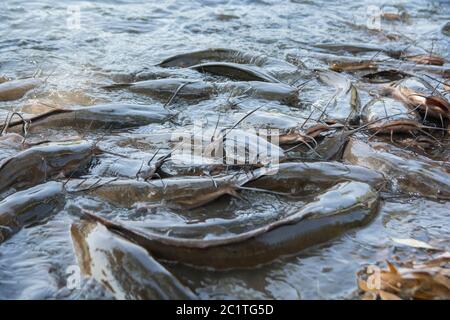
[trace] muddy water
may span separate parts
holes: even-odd
[[[450,15],[450,7],[446,1],[336,1],[333,5],[326,1],[271,1],[267,0],[225,1],[134,1],[118,0],[89,2],[71,1],[7,1],[0,2],[0,76],[17,79],[40,75],[47,83],[18,100],[0,103],[0,117],[4,118],[9,111],[16,110],[28,113],[40,113],[52,107],[89,105],[106,102],[119,102],[161,105],[165,102],[123,90],[107,92],[99,87],[111,84],[114,76],[155,69],[154,65],[163,59],[175,54],[212,47],[224,47],[283,59],[289,54],[299,56],[309,68],[325,67],[324,63],[309,54],[316,43],[333,42],[358,42],[402,48],[412,43],[449,59],[449,39],[440,32]],[[292,257],[286,257],[252,270],[208,271],[172,264],[166,266],[201,297],[206,299],[227,298],[321,299],[352,298],[356,287],[355,273],[362,265],[389,258],[397,249],[390,238],[412,238],[448,247],[450,230],[449,219],[450,203],[404,197],[384,201],[378,216],[370,225]],[[248,202],[237,199],[225,198],[211,205],[190,211],[173,211],[162,207],[145,214],[135,211],[115,208],[105,203],[85,197],[70,198],[64,209],[45,223],[24,229],[0,246],[0,298],[106,299],[111,297],[101,286],[86,278],[73,287],[68,272],[76,264],[69,232],[71,222],[76,220],[80,208],[92,209],[109,218],[145,222],[153,226],[182,225],[195,222],[215,222],[227,219],[245,219],[248,227],[257,226],[274,220],[285,207],[302,206],[302,201],[286,201],[277,197],[253,192],[243,192]],[[303,118],[311,113],[311,104],[323,105],[332,95],[334,89],[313,81],[301,91],[301,108],[291,107],[276,101],[247,100],[235,108],[227,103],[229,95],[224,93],[207,100],[196,102],[177,101],[169,107],[178,114],[176,121],[148,125],[106,134],[100,131],[49,130],[36,137],[62,139],[68,136],[82,135],[87,139],[103,138],[99,145],[107,150],[145,160],[159,147],[168,146],[155,140],[143,146],[122,143],[124,139],[136,134],[150,134],[191,126],[201,119],[216,123],[219,113],[221,124],[234,123],[236,113],[242,114],[262,105],[262,110],[279,112]],[[406,22],[381,21],[381,31],[369,30],[366,25],[369,6],[383,7],[389,10],[402,9],[410,15]],[[117,160],[113,155],[103,157],[90,167],[89,175],[94,176],[119,170],[134,174],[129,166],[113,167]],[[204,79],[204,75],[188,70],[175,70],[177,77]],[[300,72],[288,82],[308,79],[307,75]],[[71,14],[80,9],[80,22]],[[390,41],[389,33],[402,35]],[[224,231],[212,229],[212,237]],[[373,52],[361,56],[372,58]]]

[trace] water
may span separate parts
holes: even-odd
[[[112,83],[111,76],[116,73],[130,73],[148,68],[171,55],[212,47],[224,47],[283,59],[289,54],[299,55],[307,66],[313,68],[325,66],[321,61],[307,56],[312,44],[330,42],[354,42],[405,47],[414,39],[415,47],[428,49],[445,58],[449,58],[449,39],[439,31],[450,18],[449,1],[334,1],[285,1],[253,0],[225,1],[98,1],[94,3],[75,1],[27,1],[7,0],[0,3],[0,75],[18,79],[39,74],[48,80],[45,86],[17,101],[0,103],[0,116],[5,117],[8,111],[15,110],[31,113],[42,112],[45,108],[39,101],[54,105],[88,105],[101,102],[124,101],[132,103],[163,104],[157,100],[124,91],[107,92],[98,87]],[[397,250],[389,238],[412,238],[448,247],[450,204],[416,198],[384,201],[377,219],[365,228],[353,231],[335,240],[303,252],[294,257],[282,258],[268,265],[250,270],[218,272],[199,270],[179,265],[169,265],[170,269],[202,298],[209,299],[223,298],[316,299],[353,298],[356,287],[356,272],[363,264],[372,263],[388,258]],[[67,268],[76,265],[69,232],[70,223],[78,218],[70,211],[75,207],[95,208],[105,215],[136,220],[148,218],[114,208],[95,200],[83,198],[70,200],[65,209],[46,223],[23,230],[0,246],[0,299],[54,298],[58,299],[95,298],[110,298],[109,294],[92,280],[83,279],[78,288],[67,288]],[[180,112],[177,124],[151,125],[104,137],[102,146],[112,151],[144,159],[160,145],[154,143],[139,149],[130,145],[122,146],[117,142],[131,133],[152,133],[192,124],[200,118],[215,122],[220,112],[224,123],[233,112],[247,112],[262,104],[257,100],[246,101],[235,110],[224,107],[228,97],[224,94],[213,99],[195,103],[178,102],[171,107]],[[269,221],[281,206],[274,199],[248,192],[244,195],[252,200],[253,206],[235,199],[204,209],[181,213],[163,209],[157,210],[151,218],[164,223],[198,221],[214,218],[229,218],[246,215]],[[411,17],[405,23],[381,21],[381,32],[367,29],[369,11],[384,6],[388,10],[404,9]],[[316,101],[326,101],[330,92],[325,86],[306,86],[301,95],[303,105],[307,106]],[[262,110],[281,112],[295,116],[307,116],[310,109],[292,108],[277,102],[265,102]],[[109,162],[107,157],[90,173],[96,175]],[[55,131],[53,136],[61,138],[80,133]],[[177,71],[184,77],[203,76],[187,71]],[[398,40],[388,40],[387,34],[401,34]],[[83,132],[89,138],[96,139],[99,133]]]

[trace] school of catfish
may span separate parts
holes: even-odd
[[[51,105],[44,100],[21,111],[9,112],[2,123],[0,141],[0,245],[25,229],[44,223],[59,213],[69,200],[81,196],[96,199],[118,210],[124,209],[151,218],[153,210],[163,207],[184,214],[198,208],[207,208],[217,202],[245,201],[248,193],[274,194],[286,203],[274,219],[254,225],[250,218],[220,219],[214,223],[201,221],[188,224],[161,225],[108,217],[85,208],[75,210],[76,222],[69,226],[75,257],[84,276],[94,279],[117,299],[198,299],[194,289],[179,279],[166,266],[176,262],[197,269],[224,270],[256,267],[339,237],[352,230],[365,227],[376,217],[385,196],[421,197],[435,201],[450,201],[449,135],[450,131],[449,73],[448,62],[435,54],[412,47],[398,51],[362,44],[316,44],[315,58],[328,64],[329,68],[311,69],[301,63],[302,56],[290,56],[283,60],[259,54],[220,48],[201,49],[169,57],[156,65],[136,73],[112,73],[100,88],[106,95],[123,90],[157,99],[161,104],[135,104],[131,102],[91,102],[75,106]],[[155,124],[176,123],[183,133],[195,131],[193,126],[183,126],[177,104],[211,100],[222,94],[230,94],[225,114],[208,124],[217,134],[206,142],[207,147],[225,152],[198,159],[178,153],[179,143],[172,128],[155,133],[128,134],[128,129]],[[302,103],[302,90],[305,85],[314,85],[332,94],[330,99],[319,110],[311,107],[309,116],[301,118],[262,108],[266,101],[276,101],[289,108],[309,108]],[[33,95],[34,90],[45,84],[45,78],[12,79],[0,78],[0,101],[12,101]],[[450,298],[450,287],[448,269],[438,291],[411,297]],[[138,148],[146,155],[145,160],[113,150],[107,142],[111,134],[117,146]],[[231,163],[224,161],[224,153],[231,153],[233,148],[257,155],[256,161],[249,161],[241,154]],[[374,298],[412,298],[399,290],[392,292],[387,289],[373,294]],[[357,57],[359,52],[384,52],[391,60],[364,59]],[[239,111],[239,105],[246,99],[257,99],[262,106],[250,111]],[[272,130],[271,140],[253,134],[247,128]],[[71,132],[66,139],[55,139],[53,132]],[[251,142],[229,138],[248,134]],[[271,150],[270,155],[259,154],[261,145]],[[289,205],[291,200],[302,200],[302,206]]]

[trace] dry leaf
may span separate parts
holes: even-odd
[[[378,293],[381,299],[384,300],[403,300],[398,296],[389,292],[383,290],[379,290]]]
[[[369,267],[358,273],[358,287],[365,293],[363,297],[365,299],[374,298],[368,293],[377,295],[383,300],[414,299],[450,299],[450,271],[446,265],[450,258],[450,254],[446,253],[440,255],[429,261],[420,265],[416,265],[411,261],[406,261],[401,263],[401,267],[397,267],[387,260],[387,268],[379,270],[377,274],[368,272]],[[373,289],[369,288],[368,280],[377,275],[378,277],[377,287]]]
[[[394,274],[398,274],[398,272],[396,268],[393,264],[388,261],[386,261],[390,272]]]
[[[362,295],[362,300],[377,300],[377,294],[374,292],[365,292],[363,296]]]
[[[358,286],[362,291],[367,292],[371,291],[372,290],[368,288],[367,283],[366,281],[360,278],[358,278]]]

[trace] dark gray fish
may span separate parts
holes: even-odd
[[[235,80],[250,81],[259,81],[268,82],[279,83],[280,81],[256,66],[245,65],[233,63],[223,62],[210,62],[191,66],[190,68],[201,72],[214,74],[216,75],[228,77]]]
[[[284,60],[273,58],[260,54],[251,54],[231,49],[214,48],[203,50],[176,55],[166,59],[156,66],[167,68],[168,67],[180,67],[185,68],[200,64],[211,62],[224,62],[251,65],[262,67],[278,78],[290,78],[291,80],[294,78],[298,79],[299,73],[299,68],[296,66]]]
[[[0,202],[0,243],[11,237],[21,229],[44,221],[54,214],[61,210],[65,202],[65,196],[62,183],[54,182],[48,182],[26,190],[17,192],[11,195]]]
[[[347,163],[362,166],[382,172],[389,180],[392,189],[405,193],[438,199],[450,199],[450,175],[447,169],[438,163],[429,161],[385,143],[373,143],[369,144],[355,139],[351,139],[346,148],[343,158]]]
[[[157,173],[164,177],[171,177],[194,176],[215,176],[227,174],[231,172],[235,172],[241,170],[248,171],[259,166],[249,165],[251,164],[243,165],[230,165],[217,163],[211,164],[187,164],[179,163],[176,161],[168,160],[162,164]]]
[[[67,127],[71,127],[75,129],[109,129],[126,128],[147,125],[153,123],[162,123],[170,117],[172,114],[160,106],[113,103],[111,104],[104,104],[85,107],[81,107],[74,109],[58,109],[26,119],[29,124],[27,127],[29,132],[33,132],[42,129]],[[19,120],[10,124],[8,131],[18,132],[22,131],[23,121]]]
[[[221,62],[225,61],[237,63],[252,64],[259,65],[258,60],[262,60],[257,56],[253,55],[240,52],[240,51],[231,49],[215,48],[210,49],[202,50],[176,55],[168,58],[159,63],[158,66],[163,67],[180,67],[184,68],[210,61],[216,61]]]
[[[245,81],[216,83],[199,80],[176,78],[168,78],[152,80],[140,81],[132,83],[121,83],[102,87],[109,90],[124,89],[134,92],[147,95],[159,99],[169,99],[173,96],[183,99],[208,99],[214,94],[231,94],[234,96],[247,96],[269,100],[275,100],[294,105],[298,104],[298,89],[288,85],[280,83],[273,83],[258,81]]]
[[[0,164],[6,159],[14,155],[18,152],[21,151],[26,148],[23,143],[24,138],[20,135],[15,133],[8,133],[0,137],[0,150],[2,151],[0,155]]]
[[[347,231],[364,225],[370,222],[377,213],[379,200],[377,192],[368,185],[360,182],[344,182],[337,185],[316,197],[314,201],[299,209],[295,209],[286,217],[253,230],[238,234],[209,239],[176,238],[158,234],[145,228],[141,228],[135,223],[129,227],[122,223],[112,222],[88,213],[88,217],[103,224],[110,230],[140,245],[157,258],[184,263],[201,267],[212,267],[217,269],[244,268],[266,263],[282,256],[294,254],[305,248],[333,239]]]
[[[8,81],[0,83],[0,101],[10,101],[19,99],[23,97],[27,92],[40,86],[43,84],[43,80],[32,78],[28,79],[24,79]]]
[[[207,82],[200,80],[196,80],[177,78],[167,78],[163,79],[149,80],[131,83],[115,84],[104,87],[106,89],[119,89],[123,88],[133,92],[143,94],[157,98],[168,99],[175,95],[180,98],[187,99],[208,99],[214,92],[214,86]]]
[[[241,122],[243,126],[247,125],[251,128],[255,128],[276,129],[283,131],[288,131],[299,127],[305,122],[305,118],[299,118],[282,113],[278,112],[274,112],[262,111],[259,110],[246,117],[246,113],[237,113],[233,115],[233,119],[236,121],[243,119]],[[306,129],[310,123],[305,124]],[[310,122],[316,124],[312,119]]]
[[[282,163],[270,169],[265,168],[257,169],[254,175],[258,178],[248,182],[246,186],[259,188],[269,190],[289,193],[293,195],[303,195],[321,191],[330,187],[339,182],[350,181],[357,181],[366,183],[378,189],[384,185],[385,181],[384,176],[379,172],[359,166],[348,165],[337,162],[292,162],[288,163]]]
[[[90,162],[96,151],[92,143],[84,141],[74,141],[63,143],[54,143],[39,145],[20,152],[4,160],[0,166],[0,193],[7,191],[10,188],[20,189],[33,186],[61,174],[66,175],[80,170]]]
[[[71,232],[74,248],[81,271],[84,275],[92,277],[108,289],[117,300],[177,300],[196,299],[194,293],[186,287],[142,248],[109,231],[104,225],[91,221],[84,221],[71,226]]]
[[[232,92],[234,96],[241,95],[250,96],[256,98],[279,101],[291,105],[297,105],[299,101],[299,90],[296,88],[282,83],[278,83],[258,81],[246,81],[244,82],[239,81],[235,82],[215,83],[214,85],[217,92],[224,93]]]
[[[253,175],[240,174],[238,175],[227,175],[216,177],[182,177],[159,179],[144,181],[138,181],[134,179],[123,179],[119,180],[102,178],[98,179],[93,178],[85,180],[73,179],[67,183],[67,191],[73,193],[84,193],[101,198],[115,205],[125,207],[130,207],[136,204],[141,203],[149,205],[165,205],[172,208],[192,209],[206,204],[224,195],[237,195],[238,187],[249,181]]]

